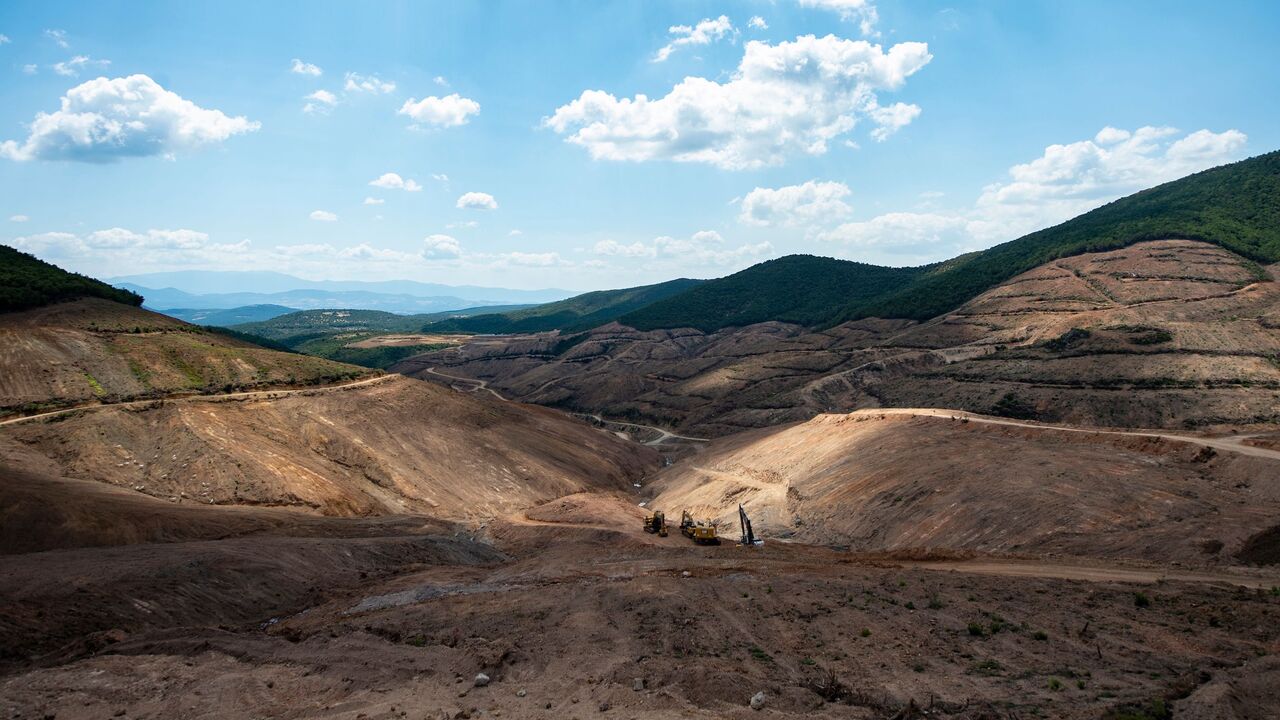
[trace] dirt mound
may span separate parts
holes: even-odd
[[[367,369],[298,354],[269,350],[147,310],[99,299],[86,299],[20,312],[0,314],[0,416],[36,412],[63,406],[132,400],[173,395],[341,382],[373,373]]]
[[[674,513],[685,507],[717,518],[736,531],[738,502],[748,509],[758,534],[874,551],[914,548],[937,548],[1008,552],[1047,552],[1199,563],[1228,562],[1252,534],[1273,524],[1280,507],[1280,461],[1151,437],[1069,431],[988,423],[982,417],[918,416],[890,411],[862,411],[848,415],[824,415],[799,425],[746,433],[714,442],[701,453],[663,471],[645,488],[657,494],[649,505]]]
[[[259,507],[203,506],[190,503],[175,504],[131,490],[90,481],[47,476],[9,466],[0,466],[0,554],[17,554],[69,548],[224,539],[244,536],[377,537],[401,535],[452,534],[458,530],[452,524],[430,518],[401,516],[369,518],[339,518],[318,516],[294,510]]]
[[[624,489],[658,464],[658,454],[550,410],[475,397],[407,378],[389,378],[378,383],[275,397],[195,398],[129,407],[105,407],[46,422],[28,422],[0,427],[0,454],[16,465],[59,476],[100,481],[182,504],[291,506],[330,515],[424,514],[450,520],[481,521],[569,494],[589,490]]]
[[[426,368],[485,380],[505,395],[527,401],[671,428],[697,436],[721,436],[748,429],[805,420],[821,412],[841,412],[868,407],[952,407],[983,413],[1110,427],[1195,427],[1280,422],[1280,333],[1280,289],[1265,270],[1217,246],[1183,240],[1167,240],[1056,260],[1010,280],[948,314],[922,324],[869,319],[819,331],[773,322],[707,333],[685,328],[642,332],[616,324],[600,327],[568,344],[554,334],[513,338],[476,337],[461,346],[410,358],[392,369],[431,380]]]

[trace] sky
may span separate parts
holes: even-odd
[[[10,2],[0,3],[0,241],[69,269],[100,277],[173,270],[275,270],[310,279],[410,280],[523,288],[604,289],[689,277],[719,277],[770,258],[802,252],[896,266],[925,264],[1007,241],[1138,190],[1213,166],[1280,148],[1280,4],[999,0],[954,3],[905,0],[494,0],[486,2]]]

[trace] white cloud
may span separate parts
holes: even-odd
[[[480,192],[466,192],[457,199],[456,207],[460,209],[494,210],[498,209],[498,203],[492,195]]]
[[[1009,180],[986,186],[971,209],[952,213],[888,213],[866,221],[846,223],[821,234],[819,238],[859,246],[908,247],[926,253],[932,259],[942,259],[1016,238],[1036,230],[1052,226],[1134,192],[1239,158],[1248,138],[1236,129],[1216,133],[1203,129],[1178,138],[1179,131],[1165,127],[1145,127],[1130,131],[1107,127],[1092,139],[1047,147],[1039,158],[1009,168]],[[940,197],[942,193],[923,193],[921,197]]]
[[[508,237],[517,237],[523,235],[523,231],[519,229],[513,229],[508,232]]]
[[[417,192],[422,190],[422,186],[412,179],[402,178],[399,174],[392,172],[388,172],[373,180],[368,183],[371,186],[386,189],[394,189],[403,190],[409,192]]]
[[[363,205],[370,206],[377,205],[381,205],[385,203],[385,199],[381,199],[372,197],[366,197],[363,202]]]
[[[728,17],[722,15],[715,19],[703,19],[694,26],[681,25],[669,27],[668,33],[674,38],[667,45],[658,50],[653,59],[654,63],[666,61],[676,49],[685,45],[706,45],[736,33]]]
[[[37,74],[38,70],[38,66],[35,64],[24,64],[22,69],[23,73],[29,75],[33,75]]]
[[[737,264],[770,254],[773,249],[771,243],[763,242],[726,249],[724,240],[718,232],[706,230],[694,233],[689,239],[680,239],[662,235],[647,243],[638,241],[626,245],[610,239],[597,242],[590,251],[597,255],[635,259],[639,258],[676,261],[683,265],[696,266],[724,266]]]
[[[432,174],[431,177],[438,181],[447,183],[450,180],[447,174],[440,173],[438,174]]]
[[[449,87],[449,83],[445,77],[441,76],[436,76],[433,80],[434,83],[442,87]]]
[[[30,218],[28,216],[21,214],[16,214],[9,217],[10,222],[16,222],[20,223],[29,221]]]
[[[396,83],[388,81],[383,81],[375,75],[365,76],[352,72],[345,73],[344,91],[355,93],[366,92],[376,94],[387,94],[393,92],[396,88]]]
[[[6,35],[0,33],[0,45],[7,44],[11,42],[10,38]]]
[[[69,47],[69,44],[66,38],[66,31],[59,29],[47,29],[43,32],[45,36],[51,39],[60,47],[65,49]]]
[[[496,257],[500,263],[520,266],[535,267],[548,267],[562,264],[563,262],[559,254],[554,252],[542,253],[529,253],[514,251],[506,253],[497,254]]]
[[[919,106],[899,102],[886,107],[881,107],[873,100],[867,105],[867,115],[878,125],[871,133],[871,137],[881,143],[898,130],[907,125],[920,115],[922,110]]]
[[[839,182],[820,182],[811,180],[802,184],[777,188],[755,188],[742,199],[739,220],[745,224],[761,226],[780,225],[787,226],[821,224],[847,217],[853,209],[843,200],[852,193],[847,186]]]
[[[879,125],[886,135],[899,127],[914,106],[880,108],[875,93],[896,90],[932,59],[925,43],[899,43],[885,52],[879,45],[827,36],[819,39],[811,35],[773,45],[759,41],[749,41],[736,72],[724,83],[688,76],[664,97],[652,100],[644,95],[619,99],[605,91],[589,90],[542,121],[545,126],[586,148],[594,159],[638,161],[661,160],[708,163],[725,169],[743,169],[779,164],[797,154],[820,155],[826,152],[830,141],[852,130],[861,117]]]
[[[411,98],[404,103],[397,114],[408,116],[418,124],[436,127],[453,127],[466,124],[471,116],[480,113],[480,103],[455,93],[444,97],[428,96],[419,101]]]
[[[61,100],[61,108],[53,113],[38,113],[30,126],[30,134],[22,144],[12,141],[0,142],[0,156],[19,161],[36,159],[111,162],[122,158],[170,154],[225,140],[235,135],[258,130],[261,125],[242,116],[230,117],[218,110],[202,108],[155,83],[149,76],[139,74],[115,79],[97,78],[70,89]]]
[[[474,220],[467,221],[459,221],[451,222],[446,225],[446,228],[451,229],[472,229],[479,226],[479,222]]]
[[[331,212],[323,210],[314,210],[309,215],[310,220],[325,222],[334,222],[338,220],[338,216]]]
[[[307,75],[315,77],[320,77],[323,73],[322,69],[315,64],[307,63],[295,57],[292,61],[290,69],[292,73]]]
[[[767,30],[769,26],[762,16],[752,16],[748,22],[748,26],[754,29],[763,30]]]
[[[460,245],[456,239],[450,236],[442,234],[434,234],[424,238],[424,247],[421,254],[423,258],[429,260],[452,259],[460,258],[462,254]]]
[[[308,101],[303,107],[303,112],[308,114],[319,113],[326,113],[331,109],[338,104],[338,99],[335,94],[326,90],[320,89],[306,95],[303,99]]]
[[[95,60],[87,56],[81,55],[77,55],[65,61],[56,63],[51,66],[54,72],[59,75],[69,77],[74,77],[78,76],[80,71],[91,65],[104,67],[111,64],[109,60]]]
[[[843,20],[858,22],[860,31],[865,36],[875,37],[880,34],[874,29],[879,19],[877,10],[871,0],[799,0],[799,4],[803,7],[818,8],[838,12]]]

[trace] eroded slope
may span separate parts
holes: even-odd
[[[1280,419],[1280,292],[1272,278],[1276,268],[1262,268],[1219,247],[1200,242],[1167,240],[1053,261],[991,290],[951,313],[919,325],[905,320],[862,320],[819,331],[782,323],[766,323],[708,333],[692,329],[641,331],[615,324],[565,338],[554,334],[474,339],[460,347],[411,358],[391,369],[430,380],[429,367],[485,380],[502,393],[524,400],[622,419],[640,419],[698,435],[719,435],[865,407],[946,407],[1059,422],[1130,427],[1192,427],[1273,422]]]

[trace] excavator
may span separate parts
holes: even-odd
[[[664,512],[656,509],[653,513],[645,517],[644,522],[644,532],[652,534],[656,534],[662,537],[668,537],[668,532]]]
[[[681,533],[692,540],[695,544],[704,545],[719,545],[720,541],[715,524],[710,521],[695,521],[688,509],[683,511],[680,527]]]
[[[754,534],[751,522],[745,511],[742,504],[739,502],[739,517],[742,534],[741,535],[740,544],[744,546],[754,546],[758,544],[763,544],[763,541],[757,539]]]

